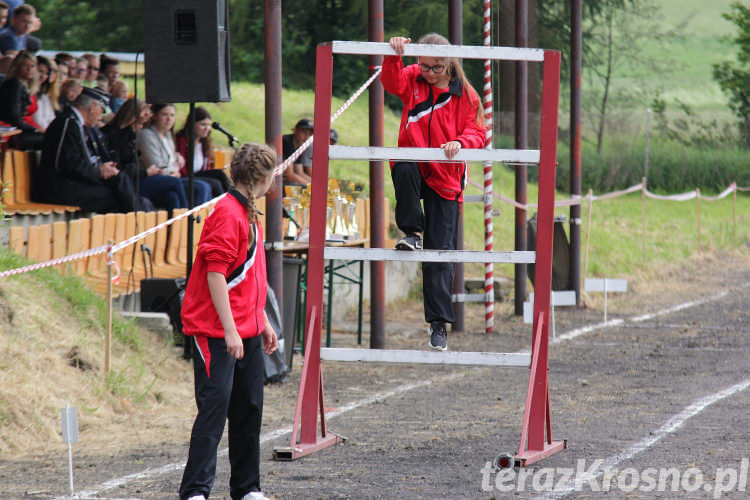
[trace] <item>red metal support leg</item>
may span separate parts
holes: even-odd
[[[320,436],[318,432],[318,411],[320,410],[321,425],[325,430],[320,358],[322,315],[315,313],[322,310],[323,302],[325,227],[329,161],[329,146],[332,88],[333,58],[330,44],[322,44],[317,47],[314,123],[313,164],[310,216],[310,229],[306,310],[306,327],[307,337],[303,375],[300,386],[297,412],[300,416],[299,423],[299,443],[292,441],[289,449],[279,449],[274,451],[275,458],[282,460],[292,460],[335,444],[342,439],[335,435],[325,432]],[[292,438],[296,438],[296,419]]]
[[[549,408],[548,367],[549,322],[551,287],[556,163],[557,128],[560,63],[560,53],[555,51],[546,51],[544,59],[543,93],[540,146],[539,201],[535,274],[535,287],[532,363],[521,441],[518,455],[514,458],[517,464],[524,466],[564,449],[565,441],[552,441]]]

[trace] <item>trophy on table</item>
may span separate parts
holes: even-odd
[[[302,190],[302,186],[286,185],[284,188],[286,196],[283,196],[282,203],[287,215],[290,220],[287,232],[285,236],[286,239],[297,239],[299,232],[302,228],[300,223],[296,220],[295,215],[297,207],[300,205],[300,197]]]

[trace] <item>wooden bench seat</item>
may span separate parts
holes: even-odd
[[[3,154],[2,177],[4,189],[2,195],[2,201],[6,215],[34,215],[69,214],[80,212],[80,208],[75,206],[62,205],[32,202],[31,197],[31,171],[35,161],[35,153],[9,149]]]

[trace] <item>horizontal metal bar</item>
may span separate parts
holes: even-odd
[[[417,250],[413,251],[373,248],[337,247],[324,247],[324,259],[346,260],[379,261],[423,262],[488,263],[535,263],[535,251],[498,252],[456,250]]]
[[[484,203],[485,199],[485,195],[468,195],[464,194],[463,199],[464,203],[475,203],[479,202]]]
[[[523,61],[542,62],[544,58],[544,50],[532,48],[500,47],[469,46],[461,45],[435,45],[411,43],[405,45],[404,56],[453,57],[467,59],[489,59],[515,61]],[[388,42],[382,42],[332,41],[332,53],[368,55],[397,55]]]
[[[443,352],[414,350],[395,350],[348,348],[320,348],[320,360],[350,362],[375,362],[421,364],[463,365],[482,366],[495,366],[526,367],[530,366],[531,354],[516,353],[468,352],[459,352],[447,351]]]
[[[486,161],[501,163],[539,163],[540,155],[539,150],[493,149],[462,149],[452,158],[448,161],[442,148],[404,148],[353,146],[329,146],[329,159],[369,160],[395,160],[449,162],[463,162],[482,163]]]
[[[478,302],[485,303],[487,300],[487,294],[468,294],[462,293],[460,294],[452,294],[452,302],[457,303]],[[494,303],[494,298],[489,301]]]

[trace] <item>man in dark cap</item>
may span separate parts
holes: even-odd
[[[302,153],[300,157],[295,160],[294,164],[288,167],[284,173],[284,185],[305,185],[311,182],[311,176],[304,171],[312,166],[312,147],[308,147]],[[307,118],[303,118],[297,122],[293,130],[293,134],[282,135],[283,155],[284,160],[290,157],[294,151],[300,147],[313,133],[313,122]]]
[[[80,95],[49,126],[44,137],[38,191],[39,201],[78,206],[85,212],[127,212],[139,210],[143,208],[135,193],[133,185],[127,175],[121,174],[117,166],[111,159],[107,148],[93,128],[101,118],[106,106],[106,96],[96,89],[84,88]]]

